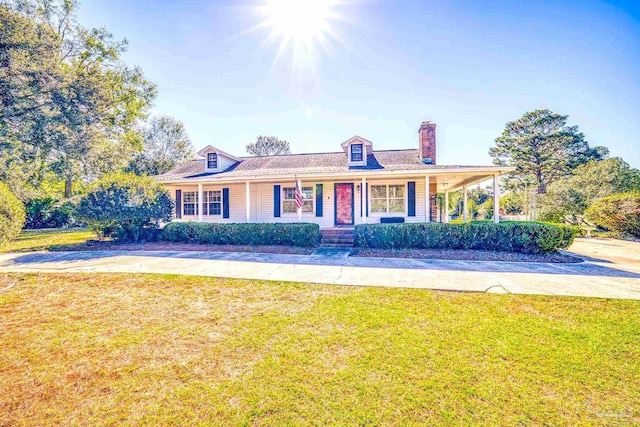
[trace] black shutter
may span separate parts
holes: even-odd
[[[176,211],[176,218],[178,219],[182,218],[182,191],[177,189],[175,193],[176,195],[175,207]]]
[[[416,183],[414,182],[408,182],[408,216],[411,217],[415,217],[416,215]]]
[[[316,193],[315,200],[316,210],[316,214],[315,212],[316,217],[322,217],[323,215],[323,184],[316,184]]]
[[[281,216],[281,204],[280,200],[281,196],[281,186],[279,185],[274,185],[274,217],[278,218],[279,217]]]
[[[366,183],[366,217],[370,216],[369,215],[369,185],[370,184]]]
[[[223,218],[229,218],[229,188],[223,188],[222,190],[223,214]]]

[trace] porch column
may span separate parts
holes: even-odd
[[[430,178],[427,174],[427,176],[425,176],[425,207],[426,205],[425,214],[425,222],[430,222],[431,220],[431,216],[430,195]]]
[[[203,222],[203,184],[198,184],[198,222]]]
[[[246,222],[249,223],[250,221],[250,184],[247,180],[246,184],[245,189],[246,187]]]
[[[367,196],[366,195],[366,178],[364,177],[362,178],[360,195],[361,201],[361,223],[364,224],[367,222],[366,211]]]
[[[498,223],[499,221],[499,197],[500,193],[499,188],[499,174],[494,174],[493,178],[494,196],[494,223]]]
[[[448,196],[449,192],[447,191],[445,191],[444,202],[444,223],[448,223],[449,221],[449,213],[448,215],[449,207],[449,201]]]
[[[465,184],[463,187],[463,217],[464,223],[468,223],[468,188]]]

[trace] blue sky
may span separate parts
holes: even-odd
[[[316,43],[313,59],[286,49],[276,61],[278,43],[269,42],[270,28],[254,28],[262,19],[256,7],[264,1],[219,1],[83,0],[79,18],[85,26],[104,26],[118,38],[128,38],[127,64],[140,66],[151,81],[158,85],[159,94],[152,112],[171,115],[183,121],[197,149],[209,144],[236,155],[245,155],[245,146],[259,135],[275,135],[290,142],[293,153],[340,150],[339,143],[356,134],[373,141],[375,149],[417,148],[417,130],[423,119],[438,123],[438,164],[491,164],[487,151],[507,123],[534,109],[545,108],[570,116],[570,124],[579,125],[591,145],[605,145],[632,165],[640,168],[640,3],[586,1],[348,1],[332,8],[341,19],[331,20],[334,36],[328,37],[322,48]]]

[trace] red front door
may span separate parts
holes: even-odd
[[[353,183],[347,183],[343,184],[335,184],[335,225],[354,225],[354,217],[353,213],[354,209],[354,196],[353,192],[354,188]]]

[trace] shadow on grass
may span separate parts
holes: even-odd
[[[353,257],[328,257],[309,255],[250,253],[246,252],[143,251],[114,251],[93,251],[59,252],[24,254],[0,263],[0,267],[8,267],[12,265],[21,265],[34,264],[34,268],[41,263],[62,265],[80,261],[99,261],[111,258],[133,256],[139,259],[133,260],[122,258],[113,261],[121,265],[139,265],[144,262],[139,258],[160,259],[166,259],[166,264],[176,269],[180,268],[181,260],[192,260],[259,263],[266,264],[277,264],[377,268],[416,270],[484,272],[571,275],[587,277],[605,277],[640,278],[640,274],[606,266],[589,263],[569,264],[557,264],[533,262],[479,261],[439,260]],[[212,265],[211,273],[215,275],[215,269]],[[95,267],[99,266],[100,262],[91,264]],[[102,263],[108,267],[110,263]],[[167,271],[157,271],[162,274]]]

